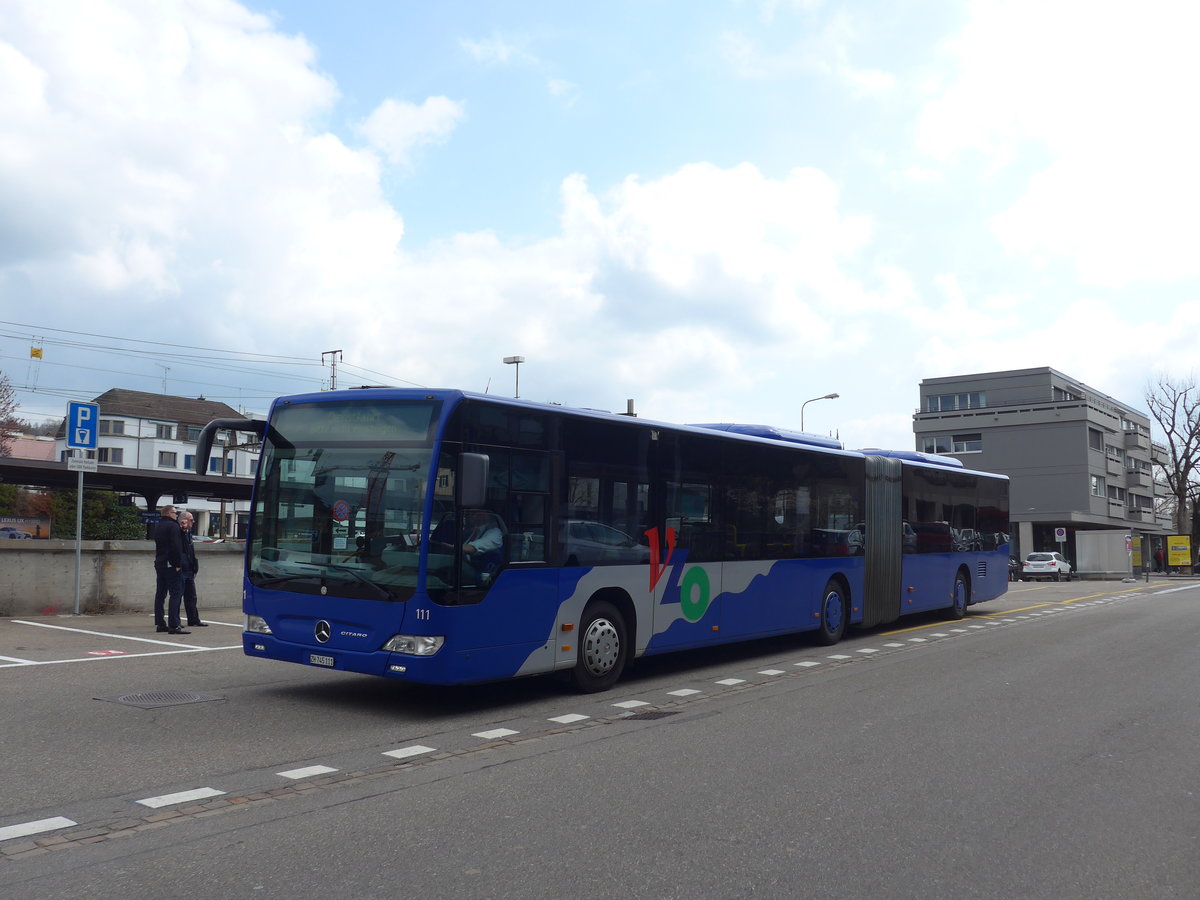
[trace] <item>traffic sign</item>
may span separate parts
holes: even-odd
[[[1066,529],[1063,527],[1055,527],[1055,540],[1061,543],[1066,541]]]
[[[85,472],[94,473],[98,471],[98,460],[74,457],[67,459],[68,467],[68,471]]]
[[[96,449],[97,443],[99,408],[96,403],[69,402],[67,416],[67,447],[74,449]]]

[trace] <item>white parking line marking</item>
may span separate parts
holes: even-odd
[[[851,656],[843,654],[835,654],[827,657],[829,659],[840,660],[844,660],[852,658]]]
[[[139,804],[152,808],[159,808],[164,806],[194,801],[223,795],[226,792],[206,787],[135,801]]]
[[[567,714],[561,716],[551,717],[547,720],[563,724],[569,724],[587,719],[589,718],[589,716],[580,714]]]
[[[813,667],[821,665],[820,661],[802,661],[794,664],[794,666],[806,668]]]
[[[681,689],[679,690],[671,691],[667,692],[669,695],[682,697],[689,696],[701,693],[701,691],[694,689]]]
[[[219,647],[202,647],[177,645],[179,649],[172,651],[160,651],[135,654],[123,654],[119,656],[107,656],[99,657],[95,656],[41,661],[29,661],[17,663],[6,663],[0,664],[0,668],[27,666],[40,666],[82,662],[95,662],[134,659],[147,657],[209,652],[223,650],[239,650],[243,649],[241,644]]]
[[[398,759],[403,759],[428,753],[435,752],[436,748],[433,748],[421,745],[413,745],[408,747],[400,748],[390,751],[386,751],[382,754]]]
[[[887,643],[883,646],[890,648],[900,648],[906,645],[902,643],[892,642],[891,643]]]
[[[948,633],[932,633],[930,637],[942,638],[950,636]]]
[[[519,734],[519,731],[505,728],[498,728],[472,734],[475,737],[490,740],[509,736]]]
[[[772,669],[768,669],[766,670],[760,670],[758,674],[773,676],[784,674],[784,670]]]
[[[333,773],[339,771],[335,768],[321,765],[316,765],[308,767],[295,769],[276,773],[278,775],[285,778],[296,780],[312,777],[317,775]]]
[[[926,638],[915,637],[908,639],[908,642],[920,643],[927,642]]]
[[[12,839],[64,828],[75,826],[76,822],[70,819],[61,816],[33,821],[15,825],[0,827],[0,842]]]
[[[879,649],[868,648],[865,648],[855,651],[862,654],[873,654],[879,652]]]
[[[134,636],[102,632],[64,626],[20,620],[12,620],[14,624],[19,624],[84,634],[120,640],[127,640],[169,646],[177,648],[181,646],[178,642],[138,637]]]
[[[646,701],[634,700],[624,701],[611,704],[617,708],[630,709],[651,705]]]
[[[745,683],[745,679],[730,678],[715,681],[716,684],[727,686],[732,686]]]

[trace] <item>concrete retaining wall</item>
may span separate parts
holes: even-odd
[[[58,540],[15,541],[0,540],[0,616],[21,616],[67,614],[74,612],[75,542]],[[156,579],[153,566],[154,550],[153,541],[86,541],[82,543],[80,566],[80,609],[84,613],[152,611]],[[195,544],[199,566],[197,585],[200,609],[240,608],[244,545],[235,543]]]

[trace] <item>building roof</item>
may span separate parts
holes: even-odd
[[[225,403],[198,398],[183,397],[115,388],[107,391],[94,399],[103,417],[122,416],[161,420],[189,425],[204,425],[216,418],[242,418],[241,414]]]
[[[10,454],[12,458],[19,459],[50,461],[55,459],[56,453],[56,445],[54,437],[23,435],[11,435],[9,439]]]

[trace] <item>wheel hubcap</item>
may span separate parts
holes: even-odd
[[[618,631],[610,620],[599,618],[592,621],[584,635],[582,645],[584,666],[591,675],[602,676],[614,669],[620,654],[620,640]]]
[[[840,629],[842,621],[843,607],[840,595],[835,592],[830,592],[825,599],[824,619],[826,631],[830,633],[835,633]]]

